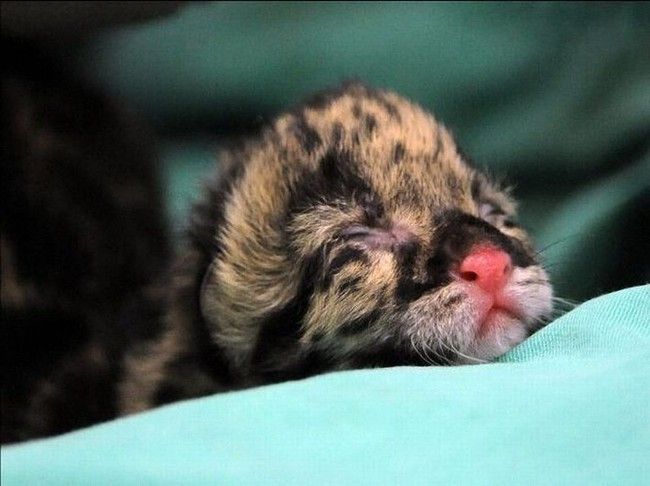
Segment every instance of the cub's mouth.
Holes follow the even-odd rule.
[[[552,311],[552,291],[544,270],[535,264],[524,268],[514,266],[510,257],[506,252],[495,247],[482,245],[473,248],[460,264],[453,277],[461,285],[469,307],[468,326],[474,338],[468,347],[468,357],[474,356],[478,360],[486,360],[496,358],[518,344],[535,330],[542,326]]]
[[[545,324],[552,311],[552,290],[545,272],[539,265],[516,266],[507,252],[495,246],[482,244],[471,248],[467,255],[451,270],[452,281],[436,295],[428,296],[413,305],[405,317],[409,325],[407,329],[407,343],[429,364],[471,364],[487,362],[507,352]]]

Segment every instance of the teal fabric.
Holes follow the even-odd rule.
[[[405,367],[344,372],[180,403],[56,438],[2,449],[2,486],[33,484],[138,484],[468,484],[647,485],[650,469],[650,285],[628,289],[592,300],[563,316],[492,365],[415,368]]]
[[[249,131],[314,91],[333,86],[346,78],[358,78],[376,86],[395,90],[434,111],[455,133],[464,149],[480,164],[515,186],[516,197],[521,201],[521,219],[536,238],[551,271],[558,296],[579,300],[650,281],[650,253],[644,235],[650,234],[647,212],[650,200],[650,3],[625,2],[600,4],[551,2],[528,3],[470,2],[344,2],[195,2],[180,10],[179,14],[145,24],[126,27],[97,37],[78,53],[78,64],[91,80],[145,114],[158,128],[165,141],[163,152],[170,176],[170,204],[176,227],[182,227],[188,194],[195,194],[196,180],[216,151],[207,152],[203,141],[194,142],[199,133],[214,138],[214,143]]]

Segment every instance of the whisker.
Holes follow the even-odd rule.
[[[453,354],[459,354],[454,349],[449,347],[443,338],[439,335],[438,329],[434,328],[433,330],[434,336],[436,340],[436,344],[440,347],[446,350],[451,352]],[[446,361],[448,365],[453,365],[454,363],[453,359],[447,356],[436,353],[439,356]]]
[[[526,319],[536,324],[537,324],[538,328],[536,329],[540,329],[544,327],[550,322],[555,319],[555,315],[551,315],[546,318],[539,317],[535,317],[531,316]]]
[[[431,349],[426,346],[426,343],[422,343],[422,345],[420,348],[421,352],[423,353],[425,357],[427,362],[432,366],[435,366],[440,364],[439,359],[442,359],[441,358],[435,351]],[[432,352],[434,357],[432,358],[428,352]],[[435,359],[438,358],[438,360]]]
[[[433,365],[433,364],[430,359],[429,359],[422,354],[416,345],[415,345],[413,336],[411,336],[410,339],[411,345],[414,350],[416,353],[423,361],[429,365]]]
[[[550,268],[555,268],[553,267],[568,265],[572,264],[575,260],[574,258],[565,258],[567,259],[555,260],[552,262],[547,262],[543,263],[543,267],[547,269]]]
[[[436,351],[423,344],[422,349],[423,352],[427,357],[432,365],[441,365],[440,361],[444,359],[444,357],[440,356]],[[430,351],[434,356],[434,358],[433,358],[429,355]]]
[[[581,302],[571,299],[557,296],[553,296],[553,300],[558,301],[559,301],[570,304],[576,306],[581,304]]]
[[[554,296],[551,300],[556,304],[560,304],[560,305],[565,307],[569,310],[573,310],[574,309],[580,305],[580,302],[572,301],[572,300]]]
[[[488,361],[480,358],[473,357],[463,353],[457,349],[450,343],[448,343],[448,349],[460,356],[470,361],[474,361],[475,363],[482,364],[488,363]],[[445,345],[445,343],[442,344]]]
[[[437,364],[441,364],[442,361],[446,362],[447,365],[453,365],[452,361],[447,357],[439,353],[438,350],[430,346],[428,342],[424,341],[422,344],[424,352],[429,356],[429,352],[432,353],[435,358],[437,358],[437,361],[435,360]],[[440,341],[439,340],[434,329],[434,333],[436,341]]]
[[[564,236],[564,237],[554,241],[545,246],[541,249],[535,252],[535,256],[539,256],[546,251],[561,243],[565,243],[570,240],[584,237],[589,235],[583,232],[581,233],[575,233]]]
[[[441,362],[446,362],[447,365],[452,365],[453,363],[446,357],[438,352],[438,350],[433,348],[429,345],[427,341],[423,341],[422,345],[423,351],[428,357],[430,352],[437,358],[436,364],[445,364]],[[434,341],[439,342],[440,340],[437,334],[437,331],[434,326],[431,330],[434,335]]]
[[[439,344],[446,349],[456,355],[464,358],[470,361],[473,361],[477,363],[486,363],[489,361],[467,355],[463,353],[455,347],[454,347],[452,342],[447,342],[443,339],[436,335],[436,340],[437,338]],[[451,360],[447,359],[448,363],[452,364]],[[434,329],[434,335],[436,332]]]
[[[546,251],[551,248],[561,243],[563,243],[573,238],[576,238],[583,235],[579,233],[574,234],[570,235],[564,237],[549,244],[537,251],[535,253],[536,256],[539,256]]]

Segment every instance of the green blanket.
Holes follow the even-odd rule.
[[[2,449],[2,486],[30,484],[283,484],[611,484],[647,484],[650,473],[650,286],[628,289],[590,301],[560,318],[494,364],[457,367],[398,368],[344,372],[185,402],[49,440]]]

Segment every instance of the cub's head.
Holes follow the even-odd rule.
[[[200,297],[201,314],[213,340],[236,373],[255,381],[273,381],[338,369],[378,366],[471,363],[485,361],[503,354],[541,326],[552,310],[552,290],[525,231],[515,223],[515,205],[508,194],[462,156],[450,133],[427,112],[397,95],[354,84],[316,98],[298,110],[282,116],[257,139],[225,158],[227,174],[197,211],[194,234],[209,234],[209,245],[204,245]]]

